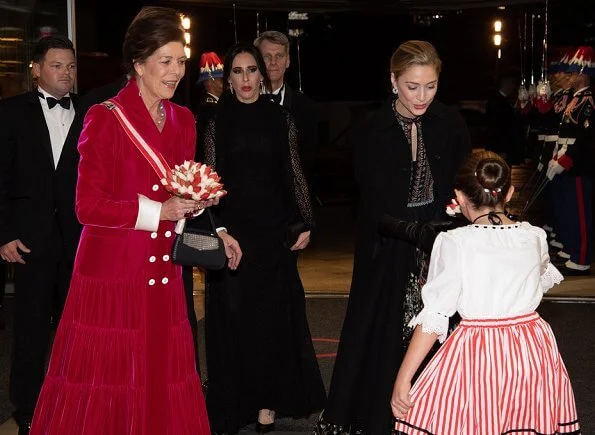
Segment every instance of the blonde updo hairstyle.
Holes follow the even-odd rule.
[[[432,44],[426,41],[416,40],[409,40],[400,45],[391,56],[390,65],[390,70],[396,79],[409,68],[414,65],[425,66],[430,66],[434,67],[438,76],[441,71],[441,61],[435,48]]]

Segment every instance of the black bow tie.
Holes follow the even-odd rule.
[[[271,101],[277,104],[281,104],[282,97],[281,90],[279,93],[275,94],[269,94],[269,97]]]
[[[53,97],[49,96],[46,98],[42,93],[38,93],[40,97],[46,99],[49,109],[51,109],[58,104],[65,109],[68,110],[70,109],[71,100],[70,97],[64,97],[60,99],[57,99]]]

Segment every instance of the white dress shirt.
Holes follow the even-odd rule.
[[[272,95],[276,95],[281,94],[281,99],[279,104],[283,106],[285,94],[285,87],[283,83],[281,86],[281,87],[271,93]]]
[[[64,144],[75,115],[75,110],[72,101],[68,110],[63,108],[60,104],[56,104],[52,109],[49,109],[46,97],[54,97],[39,86],[38,90],[45,98],[39,96],[50,138],[55,169],[57,167]],[[69,97],[70,93],[64,96]]]
[[[207,92],[207,95],[211,97],[215,100],[216,104],[219,100],[219,97],[218,97],[215,95],[211,93]]]

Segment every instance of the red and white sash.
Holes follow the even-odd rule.
[[[171,173],[172,170],[168,163],[160,152],[151,147],[142,137],[130,122],[128,119],[122,106],[111,98],[102,103],[105,107],[112,111],[120,123],[126,133],[130,139],[156,172],[163,186],[167,184],[167,175]]]

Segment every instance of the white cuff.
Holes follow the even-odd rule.
[[[139,207],[137,219],[135,226],[135,230],[153,231],[157,231],[159,226],[162,203],[157,201],[152,200],[143,195],[139,194],[138,196],[139,202]]]
[[[221,232],[219,231],[223,231],[227,232],[227,228],[225,227],[217,227],[216,230],[217,233]]]
[[[433,313],[428,311],[424,308],[421,312],[410,321],[408,325],[410,327],[414,327],[418,325],[422,325],[422,329],[424,333],[433,333],[438,335],[438,339],[440,343],[444,342],[447,336],[449,323],[449,317],[438,313]]]

